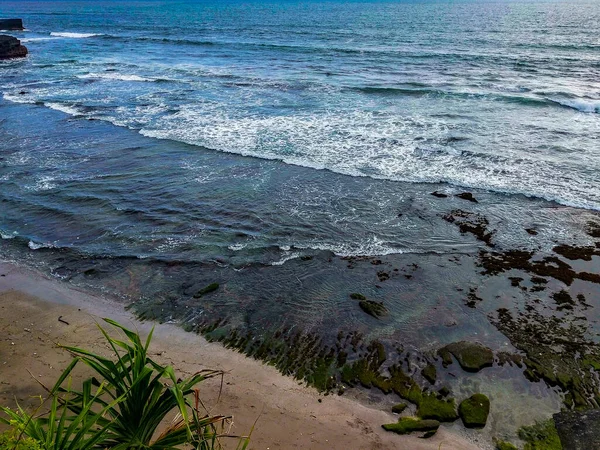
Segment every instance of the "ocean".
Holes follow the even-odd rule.
[[[0,2],[0,17],[22,17],[27,30],[13,33],[30,51],[26,60],[0,61],[0,256],[33,264],[58,277],[143,305],[153,319],[192,322],[208,310],[259,334],[286,324],[333,336],[340,327],[358,329],[371,338],[400,339],[421,350],[473,335],[497,348],[508,344],[505,337],[463,302],[464,289],[482,284],[474,258],[486,245],[442,218],[452,211],[466,209],[487,219],[496,249],[520,248],[548,253],[557,243],[590,244],[593,240],[582,231],[600,209],[600,3],[556,1],[350,1],[5,1]],[[375,323],[346,301],[349,291],[391,301],[389,322]],[[520,385],[518,395],[533,395],[541,412],[557,408],[556,392],[536,387],[536,393]],[[385,283],[374,275],[379,257],[387,264],[403,263],[402,279]],[[192,289],[216,281],[226,286],[207,303],[188,301]],[[535,412],[525,409],[497,426],[508,430]],[[454,196],[470,191],[475,203]],[[353,260],[376,258],[355,268]],[[489,286],[490,296],[504,288]]]

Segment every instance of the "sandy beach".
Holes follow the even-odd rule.
[[[158,324],[151,351],[157,360],[173,365],[178,373],[188,375],[205,368],[221,369],[226,372],[223,392],[218,402],[220,380],[209,380],[201,385],[203,400],[214,407],[211,412],[234,415],[233,433],[246,434],[258,418],[250,447],[254,449],[296,448],[309,449],[423,449],[467,450],[481,448],[442,428],[434,437],[424,440],[414,436],[399,436],[383,431],[379,425],[395,421],[395,415],[369,408],[342,396],[323,396],[287,377],[280,375],[274,368],[213,343],[209,343],[199,335],[185,332],[175,325]],[[145,335],[154,324],[137,320],[120,306],[104,298],[92,296],[35,272],[7,263],[0,263],[0,328],[2,335],[0,342],[0,404],[11,406],[17,401],[22,405],[35,405],[43,390],[31,376],[50,386],[70,360],[69,355],[56,344],[78,345],[99,352],[108,351],[95,324],[103,317],[109,317],[138,330]],[[58,321],[59,316],[68,324]]]

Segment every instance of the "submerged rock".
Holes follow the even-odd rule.
[[[394,405],[392,408],[392,412],[395,413],[400,414],[406,409],[408,405],[405,403],[401,403]]]
[[[460,403],[458,410],[460,416],[466,428],[482,428],[486,425],[490,407],[490,402],[487,396],[480,394],[475,394]]]
[[[28,52],[26,47],[22,45],[20,41],[16,38],[11,36],[5,35],[0,35],[0,59],[9,59],[14,58],[25,57]]]
[[[219,288],[219,284],[217,283],[212,283],[196,292],[193,296],[195,298],[199,298],[211,292],[215,291]]]
[[[378,302],[370,300],[363,300],[359,302],[360,308],[366,313],[372,316],[372,317],[379,318],[383,316],[387,315],[388,312],[382,302]]]
[[[22,19],[18,19],[12,18],[14,19],[0,19],[0,30],[22,30],[24,29]]]
[[[398,423],[387,424],[381,425],[385,430],[394,432],[398,434],[407,434],[418,431],[423,431],[428,432],[433,431],[437,431],[440,425],[440,422],[433,420],[421,420],[414,418],[404,417],[399,419]]]
[[[442,357],[444,368],[453,363],[452,362],[451,354],[456,358],[463,370],[470,372],[477,372],[483,368],[492,366],[494,359],[493,352],[488,348],[479,343],[463,341],[450,344],[438,350],[438,354]]]
[[[435,366],[431,364],[428,364],[421,372],[424,378],[428,380],[431,384],[435,384],[437,372]]]
[[[554,414],[554,422],[563,448],[571,450],[581,450],[596,449],[600,448],[600,409],[584,411],[566,411]]]
[[[477,199],[474,197],[472,193],[466,192],[465,192],[454,195],[458,198],[476,203],[478,203]]]

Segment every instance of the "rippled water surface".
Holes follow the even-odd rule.
[[[590,209],[600,209],[600,43],[596,32],[600,23],[599,3],[534,2],[456,3],[370,2],[66,2],[2,2],[0,15],[23,17],[28,30],[15,33],[31,51],[26,61],[0,63],[0,90],[3,96],[0,181],[4,201],[15,206],[0,217],[0,228],[5,236],[19,234],[32,240],[31,245],[73,246],[97,254],[147,256],[198,260],[220,255],[236,264],[255,261],[277,263],[300,254],[293,249],[327,249],[341,255],[464,250],[466,246],[433,222],[438,212],[429,191],[440,186],[454,192],[466,187],[507,194],[520,194]],[[546,204],[502,194],[493,212],[506,220],[551,222]],[[38,104],[37,109],[10,110],[9,104]],[[109,127],[86,125],[84,118],[109,122]],[[47,115],[39,107],[57,109],[61,114]],[[114,125],[132,130],[119,133]]]

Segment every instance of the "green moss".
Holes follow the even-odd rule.
[[[524,450],[562,450],[562,446],[553,419],[548,420],[543,422],[539,422],[534,425],[522,427],[518,432],[519,438],[526,442],[525,443]]]
[[[474,395],[462,401],[459,406],[458,411],[465,427],[470,428],[481,428],[485,427],[489,413],[490,405],[488,397],[482,394],[474,394]]]
[[[407,404],[405,403],[401,403],[394,405],[392,408],[392,412],[395,413],[400,414],[407,408]]]
[[[354,293],[350,294],[350,297],[355,300],[366,300],[366,297],[363,295],[359,293]]]
[[[492,366],[494,359],[493,352],[488,348],[478,343],[472,342],[463,341],[450,344],[438,350],[438,354],[442,357],[444,367],[452,363],[452,358],[449,356],[452,355],[456,358],[463,370],[470,372],[477,372],[483,368]]]
[[[518,448],[514,445],[508,442],[500,440],[494,438],[494,443],[496,447],[496,450],[518,450]]]
[[[199,298],[207,294],[215,291],[219,288],[219,284],[217,283],[212,283],[201,289],[192,296],[195,298]]]
[[[436,368],[433,364],[428,364],[421,372],[424,378],[428,380],[431,384],[435,384],[437,373]]]
[[[414,418],[404,417],[399,419],[398,423],[386,424],[382,425],[383,429],[394,432],[398,434],[407,434],[418,431],[436,431],[439,427],[440,423],[435,420],[421,420]]]
[[[442,422],[452,422],[458,418],[454,399],[445,400],[436,398],[438,397],[433,393],[421,393],[420,399],[414,398],[418,401],[417,406],[418,404],[417,415],[423,419],[433,419]]]
[[[363,300],[359,302],[360,308],[366,313],[372,316],[372,317],[379,318],[383,316],[387,315],[388,312],[382,302],[377,302],[370,300]]]

